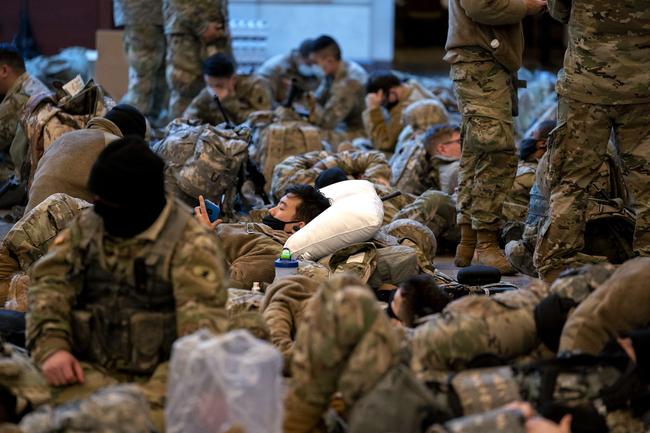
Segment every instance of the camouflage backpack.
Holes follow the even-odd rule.
[[[240,177],[246,165],[249,134],[248,128],[224,129],[206,124],[202,124],[197,120],[177,119],[169,124],[162,140],[154,146],[154,151],[166,161],[165,177],[167,188],[189,205],[194,206],[199,194],[221,206],[221,213],[226,218],[232,218],[234,201],[237,194]]]
[[[279,115],[277,110],[272,113],[268,113],[270,122],[258,128],[254,133],[250,153],[251,159],[257,166],[259,171],[263,174],[266,181],[264,188],[268,194],[271,190],[271,183],[274,167],[286,158],[290,156],[323,149],[320,129],[300,119],[297,115],[293,118],[287,114]],[[261,114],[257,121],[262,120]],[[281,113],[287,113],[286,109]]]
[[[115,105],[114,101],[106,95],[101,86],[90,80],[76,93],[72,95],[62,88],[55,94],[41,94],[32,96],[21,113],[21,126],[25,133],[28,144],[27,154],[21,171],[23,176],[29,179],[30,184],[39,161],[43,154],[50,144],[62,135],[68,132],[84,128],[91,118],[102,116]]]

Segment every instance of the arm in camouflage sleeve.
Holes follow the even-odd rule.
[[[584,353],[596,355],[600,353],[610,339],[618,337],[622,334],[648,325],[650,321],[650,292],[647,287],[647,282],[650,277],[650,257],[640,257],[623,263],[610,277],[585,299],[569,317],[563,329],[560,342],[559,353]]]
[[[74,272],[75,262],[77,256],[74,239],[74,226],[58,235],[48,253],[33,266],[30,276],[33,282],[28,291],[29,312],[27,316],[27,348],[31,351],[34,361],[39,365],[49,356],[59,350],[71,351],[71,335],[70,314],[76,298],[81,289],[81,281]]]
[[[310,115],[310,122],[324,129],[332,130],[349,115],[357,103],[359,93],[364,92],[360,83],[350,80],[343,83],[338,83],[332,87],[331,95],[324,106],[316,103]]]
[[[384,119],[384,114],[381,108],[366,109],[363,114],[363,119],[366,131],[371,140],[374,147],[379,150],[392,152],[395,148],[398,137],[403,127],[401,119],[403,108],[403,104],[399,104],[391,110],[388,122]]]
[[[478,23],[488,25],[500,25],[517,24],[526,16],[527,10],[526,5],[524,0],[460,0],[460,4],[469,18]]]
[[[571,0],[548,0],[548,5],[549,13],[554,19],[568,25],[570,19],[571,9],[572,4]]]
[[[292,368],[293,378],[285,404],[284,433],[311,432],[318,423],[334,392],[343,386],[345,404],[352,404],[360,397],[359,392],[367,392],[376,382],[397,360],[397,338],[393,334],[387,319],[381,311],[370,290],[362,286],[350,286],[344,283],[347,277],[343,276],[341,280],[329,279],[310,301],[306,309],[304,322],[300,327],[296,338]],[[346,390],[356,395],[345,394]],[[345,287],[340,290],[336,286]]]
[[[201,328],[205,328],[217,334],[226,332],[228,325],[225,307],[227,296],[223,254],[218,246],[216,235],[204,229],[192,220],[189,224],[190,228],[180,240],[173,258],[171,274],[176,305],[177,321],[177,333],[179,337],[192,333]]]

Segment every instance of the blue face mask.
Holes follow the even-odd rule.
[[[285,222],[278,219],[269,214],[262,219],[262,223],[268,226],[272,229],[274,230],[283,231],[286,224],[295,223],[300,222],[298,221],[289,221]]]

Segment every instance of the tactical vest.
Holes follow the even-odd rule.
[[[109,270],[102,244],[103,238],[98,217],[90,213],[83,214],[80,221],[85,236],[80,241],[81,261],[80,265],[83,272],[83,289],[77,298],[72,314],[73,353],[81,354],[82,359],[98,364],[105,368],[140,374],[151,374],[158,364],[169,359],[172,344],[176,338],[176,325],[175,302],[170,272],[172,257],[191,215],[176,201],[166,223],[154,244],[138,253],[135,258],[128,258],[127,268],[121,273]]]

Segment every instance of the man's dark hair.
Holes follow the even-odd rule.
[[[421,274],[407,280],[400,285],[400,289],[402,298],[402,305],[400,310],[405,326],[412,327],[417,319],[433,314],[441,312],[450,301],[450,299],[445,292],[438,287],[433,277],[426,274]]]
[[[540,123],[540,124],[536,130],[538,132],[540,139],[547,139],[552,130],[556,128],[557,123],[553,120],[547,120]]]
[[[333,56],[337,60],[341,60],[342,56],[341,50],[338,44],[335,39],[328,35],[321,35],[313,41],[311,49],[313,53],[322,53]]]
[[[0,65],[6,64],[7,65],[17,72],[25,72],[25,64],[22,56],[15,45],[7,43],[0,43]]]
[[[285,195],[291,195],[300,198],[301,202],[296,209],[296,219],[308,223],[315,218],[330,206],[330,200],[323,195],[318,189],[310,185],[291,185],[285,190]]]
[[[304,39],[299,46],[298,51],[301,57],[305,58],[305,59],[309,57],[309,56],[313,51],[313,46],[314,40],[312,39]]]
[[[315,184],[316,188],[320,189],[333,184],[344,181],[349,180],[345,171],[338,167],[334,167],[325,170],[321,172],[315,180]]]
[[[424,134],[422,138],[422,143],[426,146],[431,146],[435,151],[435,145],[439,143],[444,138],[456,132],[460,133],[460,127],[455,124],[441,124],[430,127]]]
[[[400,86],[402,82],[396,75],[389,71],[376,71],[371,74],[366,84],[366,93],[375,93],[381,90],[386,94],[388,93],[390,89],[396,87]]]
[[[208,76],[220,78],[229,78],[235,74],[235,65],[233,60],[225,54],[221,53],[217,53],[207,58],[203,63],[203,73]]]

